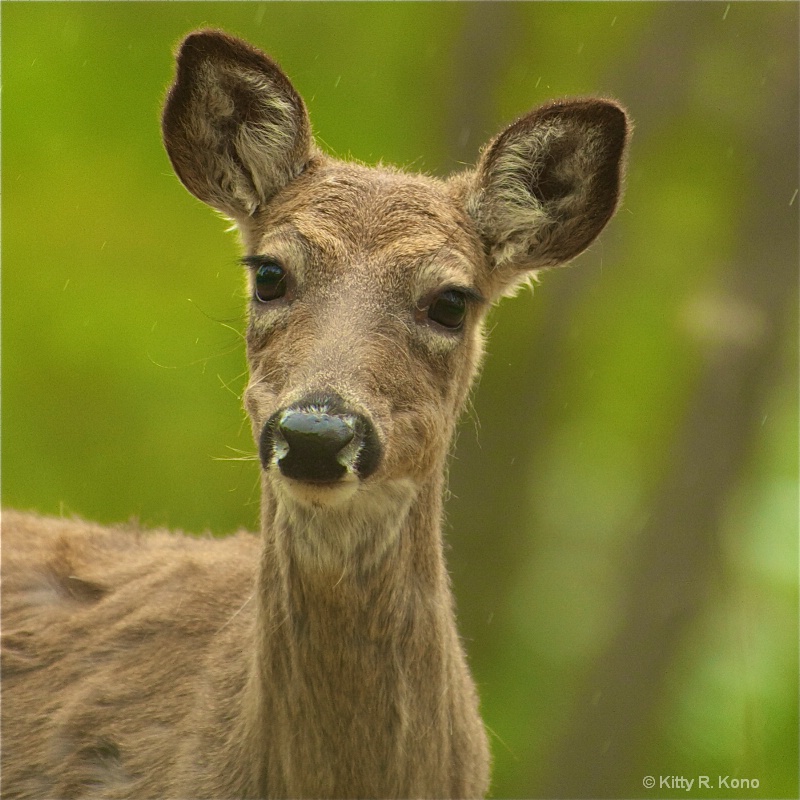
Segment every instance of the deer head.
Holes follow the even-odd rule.
[[[523,115],[486,145],[475,167],[444,180],[345,162],[326,155],[315,145],[305,104],[276,63],[246,43],[218,31],[201,31],[186,38],[179,51],[176,80],[168,95],[162,123],[166,147],[179,178],[194,195],[234,221],[242,237],[250,301],[246,346],[251,376],[244,398],[263,467],[266,505],[296,519],[349,520],[339,554],[349,558],[360,546],[374,516],[403,515],[427,485],[440,494],[444,462],[457,419],[482,357],[483,320],[492,302],[512,292],[538,270],[563,264],[581,253],[603,229],[618,204],[622,162],[629,129],[625,112],[612,100],[586,99],[555,102]],[[355,518],[364,520],[361,534],[352,533]],[[319,544],[311,548],[315,559],[325,558]]]

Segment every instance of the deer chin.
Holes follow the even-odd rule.
[[[274,523],[277,528],[282,529],[299,565],[310,575],[331,574],[336,573],[339,577],[347,571],[359,572],[368,571],[382,561],[395,545],[407,520],[409,510],[419,490],[410,479],[375,481],[362,481],[354,476],[330,484],[312,484],[286,478],[278,472],[269,471],[267,475],[276,501]]]
[[[280,500],[289,505],[296,504],[313,509],[322,509],[330,507],[341,507],[353,498],[358,491],[360,482],[358,477],[349,473],[339,480],[327,482],[319,482],[303,481],[285,477],[277,471],[271,477],[271,481]]]

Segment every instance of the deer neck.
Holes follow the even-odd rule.
[[[424,735],[436,714],[450,714],[451,694],[461,664],[440,532],[442,480],[414,492],[402,488],[378,505],[383,513],[370,514],[368,509],[350,521],[356,531],[344,531],[342,519],[288,512],[272,494],[265,497],[264,546],[259,579],[258,649],[248,704],[254,715],[252,733],[263,738],[255,752],[267,752],[268,789],[279,775],[284,782],[277,790],[293,796],[376,796],[390,789],[407,796],[426,790],[410,774],[408,752],[421,747],[418,758],[440,771],[449,757],[450,737],[434,741]],[[332,554],[350,547],[349,558],[336,560]]]

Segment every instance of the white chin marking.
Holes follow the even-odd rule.
[[[278,475],[274,480],[277,491],[285,501],[297,503],[308,507],[319,508],[340,506],[354,496],[358,489],[359,479],[353,475],[348,475],[341,480],[333,483],[313,483],[294,480]]]

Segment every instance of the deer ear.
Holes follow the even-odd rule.
[[[248,217],[305,168],[311,155],[312,143],[310,124],[304,103],[284,73],[271,59],[245,42],[218,31],[206,30],[189,34],[178,48],[176,78],[168,93],[162,117],[162,129],[165,146],[176,173],[187,189],[199,199],[238,221]]]
[[[595,239],[615,211],[619,199],[623,159],[630,128],[625,111],[613,101],[588,99],[554,103],[535,110],[518,120],[489,142],[467,183],[462,200],[487,248],[502,289],[516,283],[532,270],[559,265],[578,255]]]

